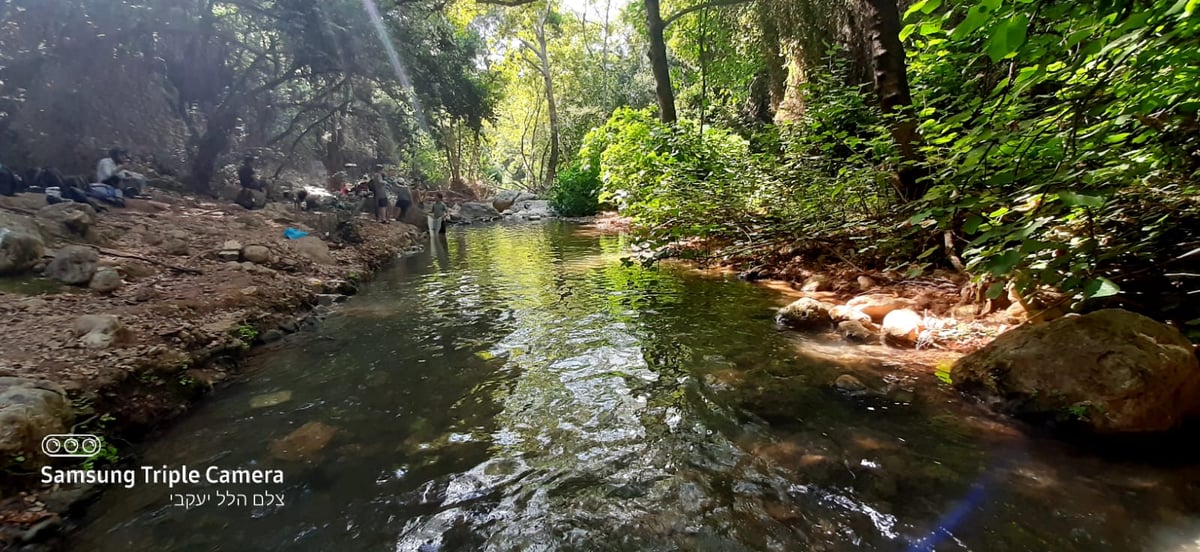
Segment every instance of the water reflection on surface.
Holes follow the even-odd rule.
[[[209,505],[188,511],[170,506],[170,489],[148,486],[106,492],[74,544],[78,550],[936,550],[1188,550],[1200,536],[1197,470],[1105,461],[1055,444],[1031,440],[961,407],[931,379],[900,373],[874,382],[880,393],[853,398],[829,385],[846,368],[796,349],[795,340],[773,329],[771,292],[722,277],[704,276],[674,268],[649,269],[621,265],[622,238],[575,231],[569,224],[454,229],[434,251],[399,261],[314,333],[300,334],[254,360],[247,382],[223,389],[144,453],[147,464],[278,468],[286,471],[284,507],[221,508]],[[336,428],[328,444],[302,461],[273,458],[271,445],[311,421]]]

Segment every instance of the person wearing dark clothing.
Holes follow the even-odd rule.
[[[410,190],[407,186],[400,186],[397,192],[396,205],[399,211],[397,218],[397,220],[404,220],[407,211],[412,207],[414,203],[412,194]]]
[[[242,188],[263,191],[263,183],[255,178],[255,170],[253,166],[254,157],[250,156],[246,156],[243,160],[243,164],[239,168],[237,172],[239,182]]]
[[[22,179],[17,174],[0,164],[0,195],[11,196],[22,191]]]

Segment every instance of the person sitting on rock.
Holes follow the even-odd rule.
[[[255,157],[248,155],[243,158],[243,162],[237,172],[240,185],[245,189],[249,189],[261,191],[265,191],[265,186],[263,182],[255,178],[255,171],[253,164]]]
[[[96,181],[100,183],[105,184],[122,191],[125,197],[138,197],[142,195],[145,185],[145,179],[141,174],[127,170],[126,166],[130,160],[128,154],[120,148],[114,148],[109,151],[109,155],[98,162],[96,172]]]

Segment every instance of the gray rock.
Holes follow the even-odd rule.
[[[805,297],[798,300],[778,310],[776,316],[777,323],[798,329],[807,330],[826,329],[831,325],[832,319],[830,315],[831,306],[811,298]]]
[[[73,333],[87,348],[105,348],[111,345],[125,331],[118,317],[114,315],[84,315],[76,319],[73,325]]]
[[[15,456],[40,457],[41,440],[48,434],[67,433],[75,420],[70,401],[63,387],[48,381],[16,377],[0,377],[0,458],[0,462],[10,462]]]
[[[237,262],[241,256],[241,252],[238,250],[223,250],[218,253],[218,259],[223,262]]]
[[[259,264],[265,264],[271,261],[271,253],[269,248],[261,245],[249,245],[242,248],[241,253],[242,257],[247,261]]]
[[[490,204],[474,202],[467,202],[460,205],[458,211],[458,215],[464,223],[487,222],[497,220],[501,218],[500,212]]]
[[[64,247],[57,252],[51,262],[46,268],[46,276],[73,285],[81,285],[89,283],[96,272],[99,256],[95,249],[84,246],[73,245]]]
[[[82,238],[87,241],[96,241],[97,236],[93,228],[96,222],[96,211],[90,206],[85,204],[73,202],[66,202],[45,206],[36,213],[36,223],[46,238],[54,240],[76,241]]]
[[[96,271],[88,286],[93,290],[105,294],[111,293],[120,288],[123,282],[120,274],[115,268],[104,268]]]
[[[519,200],[511,207],[511,214],[516,218],[528,220],[539,220],[543,218],[550,218],[558,215],[546,200],[528,199],[524,200]]]
[[[338,294],[319,294],[316,296],[319,305],[324,306],[330,306],[345,302],[348,298],[347,296]]]
[[[1003,334],[987,346],[958,360],[950,372],[951,381],[960,391],[978,397],[996,410],[1037,422],[1072,422],[1096,432],[1110,434],[1164,431],[1178,427],[1186,418],[1200,415],[1200,364],[1192,344],[1176,329],[1139,314],[1119,309],[1105,309],[1082,316],[1061,318],[1041,324],[1019,327]]]
[[[263,333],[260,337],[263,343],[272,343],[281,340],[285,336],[284,332],[278,329],[270,329]]]
[[[40,262],[44,252],[44,245],[40,236],[18,231],[14,231],[4,227],[0,227],[0,275],[12,275],[24,273],[32,269]]]

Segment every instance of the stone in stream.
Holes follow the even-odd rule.
[[[876,335],[860,321],[854,320],[847,320],[839,323],[837,328],[839,334],[849,341],[864,343],[872,340]]]
[[[836,305],[829,308],[829,313],[834,322],[853,321],[857,321],[869,326],[872,322],[871,317],[856,309],[842,305]]]
[[[1110,434],[1166,431],[1177,427],[1188,417],[1200,415],[1200,364],[1192,344],[1177,330],[1145,316],[1120,309],[1104,309],[1082,316],[1065,317],[1041,324],[1017,328],[1003,334],[983,348],[960,359],[951,369],[950,378],[960,391],[978,397],[995,410],[1036,422],[1077,424],[1098,433]]]
[[[883,344],[899,347],[915,347],[921,333],[924,328],[924,319],[920,314],[908,309],[900,309],[889,312],[884,318],[881,329]]]
[[[868,315],[874,322],[881,322],[888,313],[900,309],[911,309],[916,307],[916,303],[909,299],[893,296],[878,294],[871,294],[853,298],[847,302],[846,306],[860,311]]]
[[[97,270],[99,256],[96,250],[87,246],[70,245],[62,248],[55,254],[54,258],[46,268],[46,276],[68,284],[77,285],[88,284]]]
[[[831,325],[832,319],[830,315],[831,306],[808,297],[799,299],[777,311],[776,323],[803,330],[826,329]]]
[[[292,393],[289,389],[277,392],[260,395],[253,397],[250,401],[250,407],[256,409],[273,407],[291,401]]]
[[[859,394],[863,393],[867,390],[867,386],[854,376],[849,374],[842,374],[835,380],[834,384],[838,389],[850,394]]]
[[[274,442],[271,447],[271,455],[278,459],[288,461],[307,461],[312,459],[316,454],[326,447],[336,434],[337,429],[327,424],[316,421],[307,423],[283,438]]]
[[[324,306],[330,306],[345,302],[348,298],[347,296],[338,294],[317,294],[316,297],[319,305]]]

